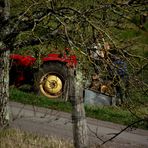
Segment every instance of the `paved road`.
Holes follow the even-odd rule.
[[[66,113],[57,111],[55,110],[51,110],[43,108],[35,107],[28,105],[24,105],[19,103],[11,102],[10,103],[10,108],[12,112],[12,116],[14,120],[12,122],[12,127],[20,128],[20,129],[31,132],[44,135],[55,136],[60,138],[64,138],[68,140],[72,140],[73,135],[72,134],[72,129],[71,114]],[[111,148],[147,148],[148,146],[148,131],[139,129],[135,129],[137,130],[129,130],[122,133],[119,136],[109,143],[107,143],[106,147]],[[106,140],[114,135],[114,133],[118,133],[120,130],[124,128],[124,126],[116,124],[111,123],[89,118],[87,118],[89,137],[90,144],[100,144],[101,142],[100,137],[102,140]],[[96,137],[98,136],[99,138]]]

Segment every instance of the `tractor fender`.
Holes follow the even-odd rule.
[[[10,57],[11,60],[17,61],[17,65],[24,66],[25,67],[29,67],[33,65],[36,60],[37,59],[31,56],[23,56],[19,54],[11,54]]]
[[[58,54],[48,54],[48,56],[43,58],[42,59],[43,63],[49,62],[52,61],[57,61],[63,63],[64,63],[69,67],[70,66],[71,67],[75,67],[77,64],[77,60],[75,55],[67,56],[65,53],[64,55]]]

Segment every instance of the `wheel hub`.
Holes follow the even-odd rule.
[[[50,98],[52,98],[60,96],[62,92],[62,88],[63,86],[62,81],[57,75],[53,75],[47,74],[48,75],[44,75],[41,79],[40,84],[40,89],[42,93],[46,96]]]
[[[58,86],[57,82],[53,80],[53,81],[48,82],[51,84],[49,84],[51,89],[53,89],[57,87]]]

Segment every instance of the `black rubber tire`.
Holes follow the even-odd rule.
[[[47,62],[43,64],[38,72],[35,73],[34,78],[34,88],[35,92],[39,93],[37,94],[41,94],[43,95],[40,90],[40,86],[39,88],[41,78],[46,74],[48,73],[57,75],[62,80],[63,88],[62,86],[62,91],[61,95],[56,98],[59,98],[59,97],[62,98],[60,97],[64,98],[67,93],[68,89],[67,91],[67,86],[65,86],[69,83],[67,83],[68,79],[68,69],[66,65],[66,64],[59,62]],[[53,97],[55,98],[57,97]],[[52,100],[52,97],[51,98]]]

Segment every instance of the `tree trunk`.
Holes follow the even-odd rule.
[[[8,125],[9,117],[8,106],[9,90],[9,56],[10,52],[8,49],[7,51],[0,53],[0,129]]]
[[[3,41],[9,33],[10,30],[9,25],[10,6],[9,0],[2,0],[0,4],[1,4],[0,7],[1,8],[0,15],[1,23],[2,23],[6,24],[1,28],[0,33],[0,129],[1,129],[7,126],[9,122],[9,114],[8,107],[9,89],[9,61],[10,51],[11,50],[7,49],[6,45]],[[0,26],[2,26],[1,24]]]
[[[88,146],[88,141],[87,126],[85,112],[84,106],[83,89],[83,80],[82,73],[79,71],[75,71],[77,72],[75,76],[74,73],[74,69],[69,69],[70,77],[70,100],[72,104],[72,114],[73,128],[74,144],[75,148],[87,148]]]

